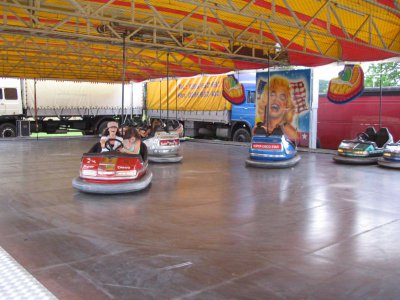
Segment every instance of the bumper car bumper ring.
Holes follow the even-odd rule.
[[[115,194],[128,193],[137,191],[145,189],[151,182],[153,174],[150,170],[147,170],[146,174],[138,180],[134,180],[124,183],[114,183],[116,184],[108,183],[104,184],[98,183],[92,183],[84,180],[79,177],[74,178],[72,182],[73,187],[80,191],[88,193],[103,194]]]
[[[295,155],[295,156],[287,160],[275,161],[265,161],[255,160],[249,159],[251,158],[246,159],[246,166],[262,168],[289,168],[296,165],[301,159],[300,155]]]

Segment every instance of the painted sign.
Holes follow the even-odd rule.
[[[339,72],[339,77],[334,78],[330,80],[327,95],[327,99],[331,102],[337,104],[344,104],[350,102],[358,97],[363,94],[364,88],[364,73],[362,67],[359,65],[353,65],[347,64],[341,72]]]
[[[245,90],[243,85],[236,79],[234,75],[229,75],[223,79],[223,88],[222,93],[223,97],[231,103],[237,105],[238,105],[242,104],[245,100]]]
[[[276,127],[281,127],[283,131],[291,140],[296,141],[298,145],[307,147],[309,144],[309,130],[311,95],[311,69],[303,70],[278,71],[266,72],[258,72],[256,76],[256,109],[255,124],[262,123],[270,134]]]

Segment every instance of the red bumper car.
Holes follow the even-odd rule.
[[[105,194],[110,194],[127,193],[142,190],[150,185],[152,178],[152,172],[148,169],[147,148],[145,144],[141,142],[141,149],[140,154],[125,154],[113,151],[98,153],[90,151],[82,156],[79,176],[73,179],[72,183],[73,187],[80,191],[88,193]]]

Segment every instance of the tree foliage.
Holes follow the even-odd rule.
[[[329,81],[327,80],[319,80],[319,94],[322,94],[327,93],[329,85]]]
[[[383,87],[386,86],[400,86],[400,62],[390,62],[386,63],[371,64],[368,69],[365,75],[365,82],[364,80],[365,87],[379,87],[381,82]]]

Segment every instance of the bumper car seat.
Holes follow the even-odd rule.
[[[375,142],[378,148],[382,148],[389,140],[391,135],[390,134],[388,128],[384,127],[383,128],[379,128],[381,129],[376,133],[376,137]]]

